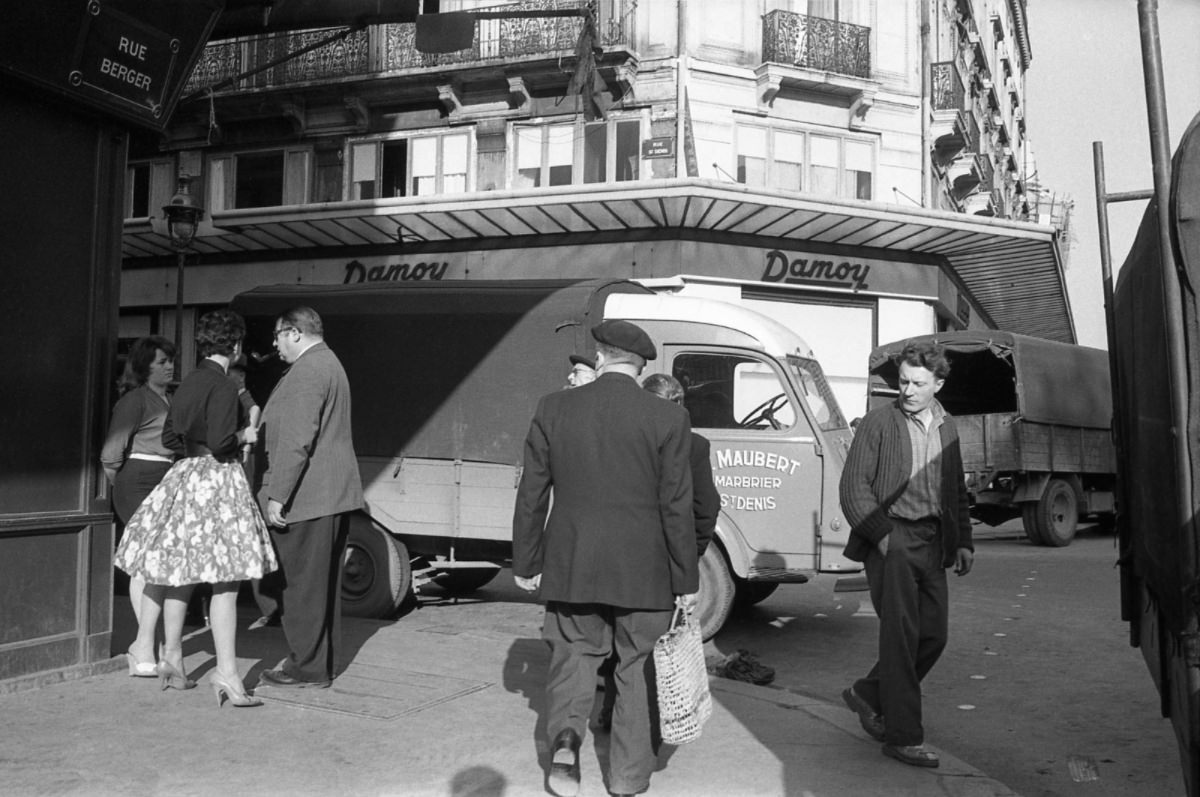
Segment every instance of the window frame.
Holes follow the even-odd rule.
[[[863,201],[876,201],[879,160],[879,141],[877,137],[852,135],[829,129],[777,124],[755,124],[740,122],[734,124],[733,151],[733,174],[739,183],[749,186],[816,196],[826,196]],[[815,165],[813,159],[814,139],[829,139],[837,142],[836,191],[832,194],[813,192]],[[849,172],[847,168],[847,143],[868,146],[870,155],[871,196],[863,199],[846,191]],[[741,166],[743,158],[759,159],[755,154],[743,155],[741,143],[750,131],[765,135],[766,142],[762,173],[765,177],[761,184],[748,182],[741,178],[745,176]],[[782,159],[777,154],[777,139],[780,134],[803,137],[802,160]],[[792,173],[792,168],[781,169],[777,164],[800,165],[801,185],[799,190],[767,182],[772,177]]]
[[[347,201],[360,201],[436,196],[448,193],[445,188],[447,174],[459,174],[446,171],[445,152],[446,139],[450,137],[464,137],[466,146],[463,162],[464,172],[462,193],[473,193],[475,189],[476,171],[475,167],[476,147],[475,132],[473,126],[434,130],[424,129],[349,138],[345,142],[343,174],[343,198]],[[405,193],[394,197],[383,197],[381,189],[383,181],[384,149],[388,143],[406,141],[404,175]],[[435,190],[431,193],[415,192],[416,176],[413,172],[413,142],[417,140],[436,140],[436,171],[434,177]],[[355,195],[358,183],[354,180],[355,148],[373,144],[375,148],[374,182],[377,187],[376,196],[363,200]]]
[[[278,152],[282,154],[282,166],[280,191],[281,205],[246,206],[251,207],[281,207],[310,203],[314,182],[314,152],[312,146],[275,146],[233,151],[206,156],[204,190],[207,209],[211,212],[245,209],[237,204],[237,165],[239,157],[259,155]]]
[[[571,128],[571,181],[558,184],[577,186],[643,182],[649,179],[650,167],[641,153],[641,142],[647,139],[650,128],[648,111],[640,110],[633,113],[613,113],[606,120],[588,121],[578,115],[567,118],[549,118],[513,121],[508,126],[506,147],[510,157],[505,177],[507,188],[511,190],[552,187],[549,181],[552,166],[548,157],[553,141],[544,132],[551,128]],[[539,180],[536,186],[518,185],[521,167],[520,130],[541,130]],[[635,178],[624,180],[617,180],[620,136],[620,126],[636,122],[636,146],[633,156],[637,165]],[[603,180],[587,180],[588,131],[600,125],[605,125],[605,159]]]

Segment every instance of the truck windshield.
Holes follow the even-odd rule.
[[[788,365],[793,371],[802,392],[802,396],[822,431],[829,431],[846,427],[847,425],[829,385],[818,362],[812,359],[791,355],[787,359]]]

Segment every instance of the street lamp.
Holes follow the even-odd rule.
[[[191,245],[200,221],[203,217],[204,211],[190,194],[189,188],[192,177],[186,174],[179,174],[177,191],[163,208],[164,217],[167,221],[168,233],[171,246],[177,251],[177,284],[175,317],[176,379],[182,375],[182,345],[184,270],[186,251]]]

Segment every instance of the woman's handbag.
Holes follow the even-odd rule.
[[[654,650],[660,730],[663,742],[676,745],[692,742],[700,737],[703,725],[712,714],[712,704],[699,624],[683,606],[682,599],[677,599],[670,629],[655,643]]]

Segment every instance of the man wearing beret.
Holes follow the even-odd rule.
[[[689,418],[684,408],[641,389],[635,379],[657,351],[644,330],[626,321],[607,320],[593,328],[598,378],[590,384],[544,396],[539,402],[527,438],[513,524],[513,572],[518,587],[539,594],[546,605],[543,634],[551,649],[547,691],[547,729],[551,744],[550,788],[557,795],[577,795],[580,780],[579,750],[593,706],[599,665],[612,653],[618,658],[613,677],[617,691],[611,727],[609,789],[613,794],[633,794],[646,790],[656,761],[646,665],[656,640],[668,630],[676,597],[693,602],[699,583],[697,543],[693,524]]]

